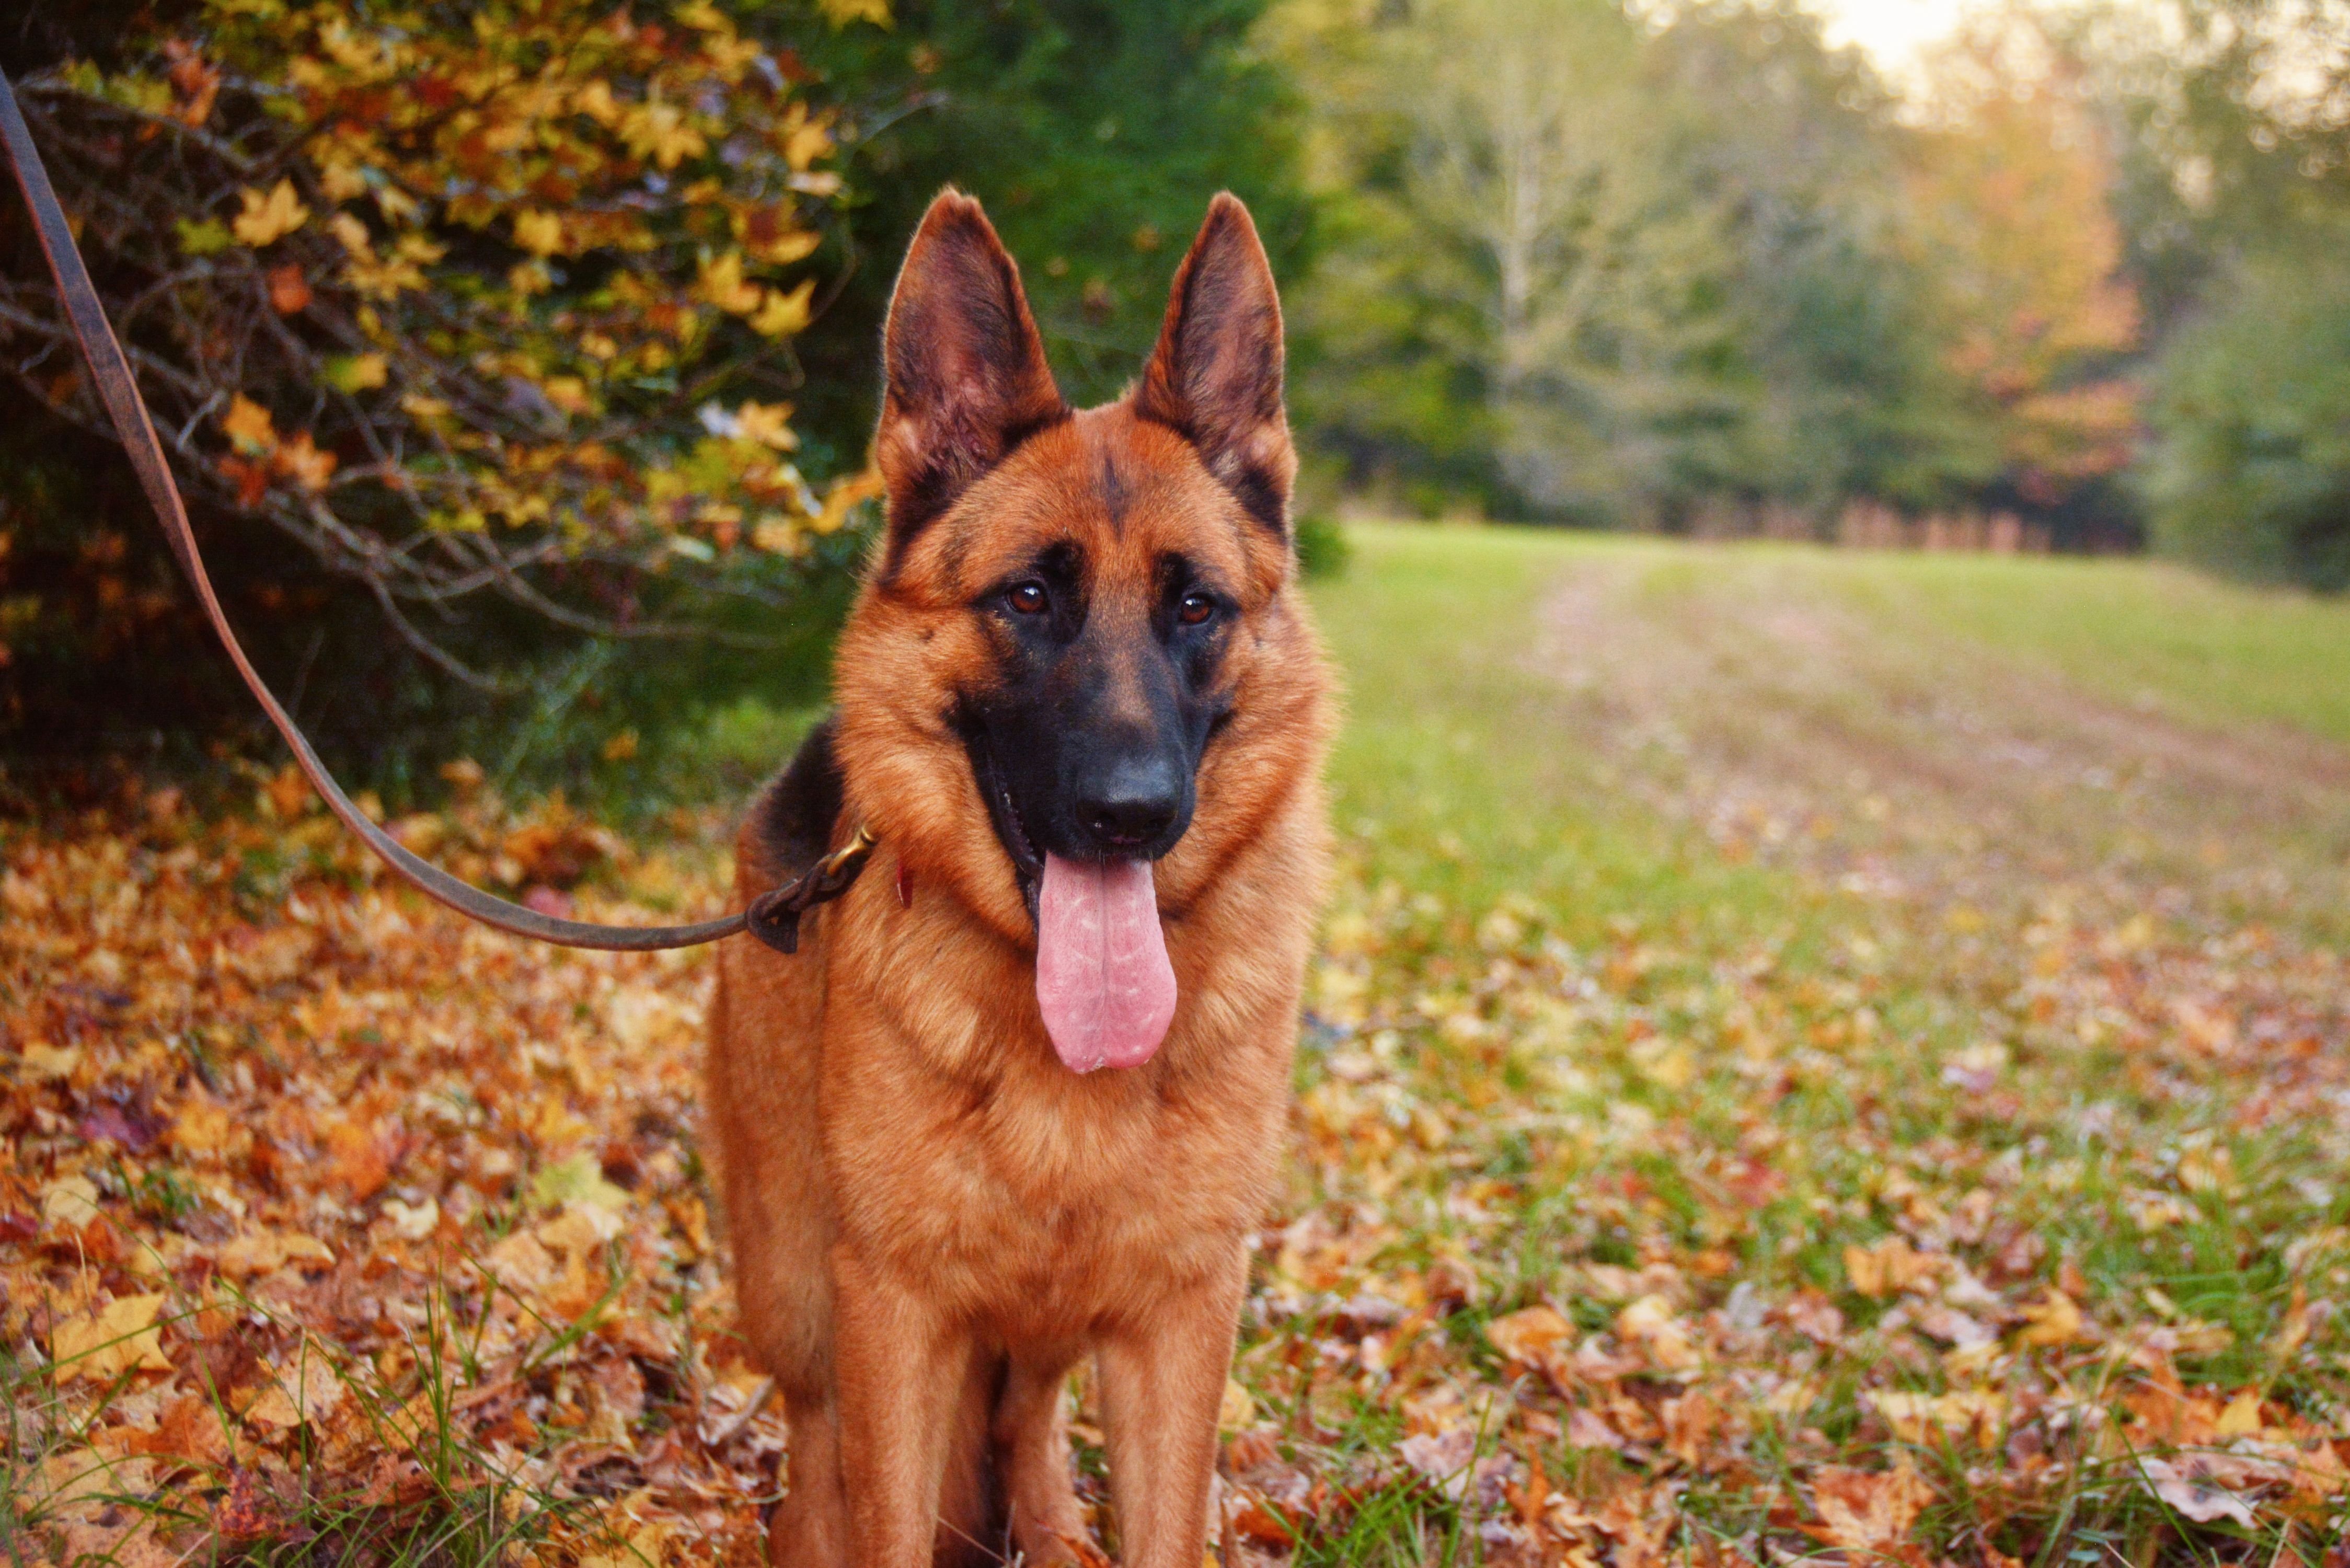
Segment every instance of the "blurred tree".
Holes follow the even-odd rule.
[[[1791,5],[1721,2],[1683,6],[1654,42],[1665,81],[1686,109],[1678,155],[1721,213],[1735,262],[1726,284],[1736,317],[1742,417],[1724,468],[1707,476],[1713,487],[1737,496],[1782,500],[1824,520],[1846,497],[1864,496],[1918,510],[1946,504],[1997,473],[1997,447],[1944,350],[1938,275],[1911,208],[1906,177],[1917,139],[1897,118],[1899,103],[1856,51],[1827,48],[1816,19]]]
[[[2350,224],[2305,236],[2298,251],[2277,243],[2227,266],[2224,295],[2171,340],[2160,360],[2149,417],[2155,437],[2140,481],[2153,504],[2156,544],[2169,552],[2256,580],[2289,581],[2332,592],[2350,587]]]
[[[2075,47],[2096,66],[2107,106],[2129,133],[2119,207],[2134,269],[2147,295],[2159,347],[2148,373],[2150,439],[2136,472],[2158,548],[2236,574],[2334,590],[2350,587],[2350,391],[2342,371],[2350,349],[2350,5],[2341,0],[2177,0],[2158,35],[2116,10],[2095,12],[2073,24]]]
[[[1274,36],[1315,92],[1317,174],[1342,209],[1342,249],[1299,306],[1301,327],[1325,364],[1302,393],[1307,420],[1361,478],[1388,463],[1422,481],[1463,483],[1553,515],[1611,522],[1665,505],[1734,415],[1706,369],[1723,351],[1727,318],[1719,285],[1725,258],[1717,214],[1667,163],[1660,127],[1672,112],[1647,89],[1641,28],[1607,0],[1526,6],[1508,0],[1429,0],[1409,11],[1308,2],[1280,18]]]
[[[2137,343],[2137,294],[2121,273],[2124,242],[2107,200],[2116,178],[2080,64],[2022,16],[1998,12],[1978,16],[1927,58],[1930,124],[1915,138],[1912,161],[1921,260],[1933,267],[1951,361],[1976,395],[1994,433],[2003,478],[2027,506],[2054,509],[2076,485],[2116,473],[2128,462],[2137,431],[2136,389],[2113,371]]]
[[[1326,255],[1297,313],[1314,363],[1300,397],[1310,441],[1347,484],[1388,476],[1426,511],[1458,494],[1522,513],[1616,524],[1679,526],[1727,504],[1739,515],[1770,504],[1823,527],[1845,498],[1863,495],[1918,508],[1958,501],[2000,475],[1998,434],[1950,351],[1950,318],[1909,180],[1918,141],[1858,55],[1827,48],[1816,20],[1792,4],[1701,0],[1635,16],[1606,0],[1432,0],[1374,6],[1357,0],[1289,0],[1266,29],[1270,45],[1295,69],[1316,110],[1308,165],[1329,206]]]

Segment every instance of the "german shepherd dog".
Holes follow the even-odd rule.
[[[1297,581],[1287,514],[1295,462],[1284,410],[1282,321],[1273,275],[1244,204],[1220,194],[1175,276],[1160,337],[1139,380],[1116,403],[1074,412],[1053,379],[1015,269],[977,202],[949,189],[927,211],[897,281],[885,331],[886,391],[876,441],[888,521],[837,649],[835,712],[753,806],[737,845],[738,895],[771,888],[868,826],[879,845],[846,896],[809,916],[796,956],[735,942],[722,951],[707,1077],[743,1325],[789,1407],[789,1488],[769,1523],[777,1568],[904,1568],[934,1562],[1100,1563],[1072,1486],[1063,1392],[1080,1357],[1096,1357],[1121,1559],[1131,1568],[1199,1568],[1250,1229],[1261,1218],[1283,1149],[1298,998],[1327,852],[1318,776],[1332,715],[1329,680]]]

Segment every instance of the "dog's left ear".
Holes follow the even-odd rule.
[[[1176,274],[1161,335],[1132,399],[1136,414],[1178,430],[1194,444],[1209,469],[1260,523],[1285,539],[1287,508],[1296,464],[1283,403],[1284,351],[1281,310],[1269,263],[1244,203],[1225,192],[1214,197],[1198,236]]]

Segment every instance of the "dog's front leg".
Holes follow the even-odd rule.
[[[1107,1444],[1123,1568],[1195,1568],[1204,1560],[1209,1496],[1214,1469],[1217,1417],[1230,1366],[1239,1306],[1245,1283],[1245,1257],[1236,1244],[1226,1267],[1161,1298],[1149,1314],[1103,1344],[1100,1355]]]
[[[834,1251],[836,1360],[842,1474],[853,1568],[927,1568],[932,1560],[949,1414],[962,1384],[968,1348],[965,1339],[930,1302],[879,1270],[868,1268],[843,1245]]]

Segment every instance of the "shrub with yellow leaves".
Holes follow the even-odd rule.
[[[656,8],[575,0],[377,7],[350,0],[203,0],[111,73],[83,60],[22,82],[25,106],[183,480],[196,499],[268,521],[306,545],[328,570],[360,579],[411,644],[449,671],[475,675],[417,613],[485,593],[566,628],[609,633],[683,629],[660,608],[742,556],[805,556],[810,537],[838,530],[870,487],[837,474],[828,493],[801,471],[787,395],[797,376],[788,344],[817,314],[840,265],[821,259],[843,200],[842,124],[786,46],[745,36],[711,0]],[[90,429],[106,430],[44,276],[0,275],[0,363],[41,402]],[[826,0],[809,27],[887,25],[873,0]]]

